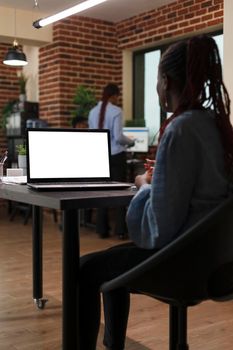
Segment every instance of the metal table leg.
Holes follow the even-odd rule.
[[[79,249],[79,217],[77,209],[65,210],[63,217],[63,313],[62,317],[63,327],[63,337],[62,350],[79,350],[79,336],[78,317],[79,313],[78,304],[78,286],[79,258],[80,254]]]
[[[33,298],[38,308],[43,309],[47,299],[43,299],[43,265],[42,260],[43,256],[42,247],[42,208],[38,206],[32,206],[32,222],[33,220],[32,229],[32,250],[33,282]]]

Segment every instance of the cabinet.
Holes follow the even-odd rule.
[[[25,101],[26,102],[21,102],[15,105],[13,111],[8,119],[6,130],[7,139],[8,155],[8,166],[12,167],[17,166],[17,156],[16,147],[17,145],[25,143],[25,136],[26,124],[28,119],[37,119],[39,116],[39,104],[35,102],[31,102]]]

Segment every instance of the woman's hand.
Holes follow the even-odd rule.
[[[145,172],[145,173],[141,175],[137,175],[135,179],[135,184],[138,189],[143,185],[148,183],[147,180],[147,172]]]
[[[144,163],[144,167],[146,170],[147,171],[152,172],[152,174],[155,166],[155,160],[146,159],[146,163]]]
[[[144,166],[146,170],[146,177],[147,183],[151,183],[152,178],[155,166],[155,160],[146,159],[146,164],[145,162]]]
[[[146,184],[150,184],[152,179],[155,164],[155,160],[146,159],[146,163],[144,165],[146,172],[144,174],[136,176],[135,180],[135,184],[139,189],[142,185]]]

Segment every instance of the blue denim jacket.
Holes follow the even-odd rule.
[[[140,247],[150,249],[163,247],[219,204],[228,195],[229,187],[225,170],[224,153],[216,123],[212,111],[190,110],[177,117],[168,125],[160,142],[157,153],[156,163],[151,185],[143,185],[132,200],[127,213],[127,221],[130,238]]]

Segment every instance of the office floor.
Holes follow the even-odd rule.
[[[27,225],[23,225],[23,218],[18,215],[10,223],[5,209],[0,208],[0,321],[0,350],[61,350],[61,253],[61,234],[51,214],[45,214],[44,231],[44,297],[50,299],[44,310],[38,310],[33,303],[32,297],[31,270],[31,220]],[[233,302],[222,303],[206,302],[189,310],[189,338],[190,350],[232,350],[233,338]],[[168,350],[168,306],[147,297],[133,295],[132,300],[128,331],[126,350]],[[99,239],[93,229],[82,228],[81,237],[81,254],[121,243],[113,237],[103,240]],[[103,331],[101,326],[98,350],[103,350],[101,343],[101,335]]]

